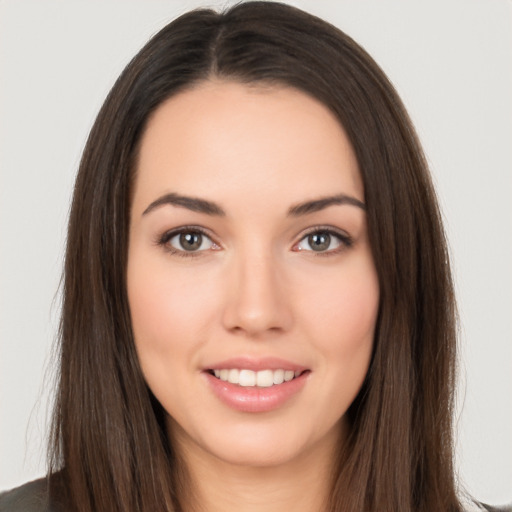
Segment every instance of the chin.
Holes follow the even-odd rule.
[[[326,432],[321,433],[322,429],[296,419],[292,422],[285,422],[277,418],[270,419],[261,417],[259,421],[233,423],[227,428],[215,428],[200,432],[188,432],[171,421],[172,437],[179,446],[187,446],[189,451],[192,445],[198,457],[210,456],[226,464],[244,467],[265,468],[284,466],[308,457],[312,454],[321,452],[324,446],[332,456],[333,443],[337,444],[343,430],[338,423]]]
[[[224,446],[215,446],[212,454],[226,463],[233,465],[260,468],[265,468],[282,466],[291,462],[303,453],[304,447],[299,444],[294,444],[289,440],[284,444],[282,438],[278,440],[253,439],[246,442],[229,442]]]

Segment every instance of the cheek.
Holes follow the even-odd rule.
[[[319,363],[323,381],[329,390],[327,401],[333,415],[342,414],[357,395],[367,373],[373,348],[375,327],[379,306],[379,290],[376,272],[371,261],[358,260],[337,272],[331,273],[330,279],[323,279],[324,287],[309,287],[311,300],[301,302],[302,317],[307,319],[308,336],[314,343],[320,356]],[[331,406],[335,403],[339,404],[338,408]]]
[[[324,340],[328,346],[352,348],[356,349],[359,345],[372,342],[379,305],[379,291],[377,275],[373,263],[369,260],[355,260],[353,265],[348,265],[339,271],[333,272],[327,277],[314,283],[310,283],[308,296],[309,300],[302,300],[301,310],[309,312],[305,315],[309,320],[311,325],[317,332],[317,339]],[[338,339],[338,343],[331,342]],[[323,283],[320,287],[317,282]]]
[[[127,288],[135,346],[143,375],[150,389],[168,413],[179,416],[183,411],[190,410],[194,391],[188,384],[190,375],[197,371],[197,363],[195,355],[207,341],[213,313],[213,294],[212,280],[200,279],[200,273],[193,273],[171,266],[165,258],[149,258],[143,254],[138,255],[133,251],[128,265]]]
[[[143,259],[134,256],[128,267],[128,297],[136,348],[143,368],[150,362],[159,361],[164,362],[162,356],[172,354],[174,359],[200,345],[206,340],[208,328],[211,324],[214,302],[212,280],[200,280],[196,274],[174,268],[165,261],[152,261],[145,265]]]

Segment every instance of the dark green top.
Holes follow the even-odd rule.
[[[0,512],[58,512],[58,509],[49,503],[47,489],[48,483],[46,478],[33,481],[11,490],[0,493]]]
[[[47,479],[43,478],[25,484],[12,490],[0,493],[0,512],[56,512],[63,511],[54,503],[49,503],[48,494],[48,483]],[[474,505],[467,508],[467,512],[481,511],[492,512],[512,512],[512,506],[500,507],[493,507],[475,502]]]

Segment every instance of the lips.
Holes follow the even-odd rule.
[[[283,406],[303,389],[311,372],[308,368],[280,359],[271,359],[257,360],[250,358],[237,358],[213,364],[203,372],[210,387],[216,397],[231,408],[241,412],[268,412]]]

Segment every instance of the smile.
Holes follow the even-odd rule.
[[[224,368],[222,369],[215,369],[210,371],[217,379],[244,387],[260,387],[265,388],[291,381],[295,378],[300,376],[302,372],[298,370],[297,371],[280,369],[273,370],[271,369],[266,369],[258,371],[254,371],[249,369],[242,369],[234,368],[228,369]]]
[[[276,365],[271,369],[259,364],[252,364],[257,368],[249,369],[241,365],[237,369],[238,363],[226,365],[220,365],[216,368],[206,370],[202,372],[211,391],[222,403],[235,410],[247,413],[256,413],[269,412],[283,406],[300,393],[310,379],[311,370],[306,368],[285,369]]]

